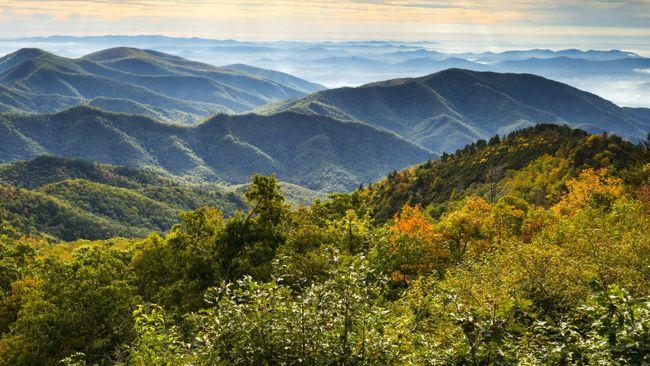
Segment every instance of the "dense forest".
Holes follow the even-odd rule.
[[[151,170],[183,180],[206,183],[242,184],[249,183],[251,175],[258,173],[267,175],[276,174],[280,180],[321,192],[350,191],[361,183],[378,179],[394,169],[402,169],[436,155],[390,132],[374,128],[366,124],[340,121],[324,116],[308,116],[292,112],[281,113],[269,116],[250,114],[231,115],[219,114],[193,126],[181,126],[164,123],[145,116],[113,113],[85,106],[79,106],[54,114],[30,114],[0,113],[0,163],[9,163],[45,155],[76,158],[114,165]]]
[[[267,364],[356,365],[408,364],[413,365],[642,365],[650,362],[650,139],[634,144],[608,134],[592,135],[562,126],[541,125],[485,141],[481,140],[438,159],[392,174],[382,180],[348,193],[333,194],[310,205],[291,209],[274,176],[255,175],[245,194],[246,205],[227,218],[219,209],[203,207],[181,213],[180,221],[164,234],[154,232],[144,238],[69,241],[55,243],[37,233],[26,232],[2,218],[0,246],[0,365],[263,365]],[[126,175],[111,187],[137,189],[149,181]],[[32,176],[21,191],[44,186],[46,193],[66,192]],[[5,179],[20,182],[15,176],[5,172]],[[90,174],[76,179],[93,180]]]
[[[50,241],[84,239],[107,239],[115,236],[130,237],[142,237],[153,231],[167,231],[177,222],[179,213],[205,206],[218,207],[225,216],[231,216],[236,210],[246,207],[239,194],[215,185],[190,185],[144,170],[106,165],[87,161],[49,156],[42,156],[34,159],[0,166],[0,218],[14,229],[24,234],[37,235]]]

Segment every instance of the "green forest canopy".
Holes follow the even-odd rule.
[[[289,209],[274,177],[255,176],[245,196],[249,207],[227,219],[215,208],[201,208],[181,214],[181,221],[164,235],[153,233],[146,238],[72,242],[48,245],[37,237],[4,234],[0,242],[0,365],[58,364],[191,365],[238,364],[430,364],[455,365],[522,364],[641,364],[650,362],[650,271],[650,153],[647,143],[632,145],[614,136],[590,135],[561,127],[542,126],[490,141],[479,142],[442,159],[389,175],[384,181],[348,194],[337,194],[298,209]]]

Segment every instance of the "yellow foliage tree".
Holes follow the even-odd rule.
[[[449,213],[443,216],[437,227],[448,250],[453,261],[459,261],[463,259],[467,252],[478,253],[485,251],[490,245],[489,240],[486,240],[492,223],[492,206],[484,199],[480,197],[468,197],[460,208]]]
[[[570,179],[567,183],[568,192],[561,201],[552,207],[552,211],[557,214],[564,216],[570,215],[576,212],[581,208],[591,203],[610,203],[622,196],[623,192],[621,179],[607,175],[605,170],[586,169],[576,178]]]

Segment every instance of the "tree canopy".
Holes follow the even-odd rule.
[[[0,365],[249,365],[254,364],[365,365],[548,365],[641,365],[650,362],[650,156],[643,145],[633,145],[611,136],[588,135],[560,127],[540,127],[476,145],[446,158],[390,175],[387,179],[347,194],[337,194],[293,210],[285,201],[275,176],[255,175],[245,197],[248,207],[227,218],[216,208],[204,207],[182,213],[179,222],[164,233],[152,233],[144,238],[70,241],[54,244],[41,237],[5,227],[0,242]]]

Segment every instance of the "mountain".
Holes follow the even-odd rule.
[[[478,139],[509,132],[516,129],[541,123],[566,124],[593,132],[613,132],[632,140],[643,138],[650,127],[648,122],[604,99],[561,83],[530,74],[509,74],[471,71],[460,69],[451,69],[418,78],[398,79],[364,85],[356,88],[344,88],[321,91],[303,98],[260,108],[259,113],[276,113],[280,111],[292,111],[312,115],[325,115],[344,120],[358,121],[397,133],[402,137],[434,152],[452,151]]]
[[[190,46],[215,46],[220,45],[231,46],[240,44],[245,45],[250,43],[231,40],[221,40],[193,37],[189,38],[185,37],[173,37],[158,35],[112,35],[90,36],[76,36],[55,35],[51,36],[46,36],[26,37],[15,39],[14,42],[27,43],[50,43],[73,44],[94,45],[98,44],[103,45],[112,45],[119,44],[138,45],[138,47],[167,46],[177,45]]]
[[[568,49],[555,51],[547,49],[533,49],[529,50],[513,50],[497,53],[487,52],[479,54],[468,54],[458,55],[483,63],[496,63],[506,61],[525,60],[533,58],[543,59],[560,58],[564,57],[568,58],[595,61],[604,61],[628,58],[639,58],[640,56],[632,52],[613,49],[611,50],[588,50]]]
[[[276,173],[281,181],[298,184],[310,189],[327,191],[346,190],[378,178],[388,172],[428,159],[432,154],[390,132],[378,130],[366,124],[339,121],[325,116],[307,116],[291,112],[285,112],[270,116],[248,115],[218,115],[197,125],[189,127],[162,123],[143,116],[117,114],[86,107],[77,107],[60,113],[43,115],[28,115],[8,114],[0,115],[0,163],[28,159],[44,154],[85,159],[109,164],[151,169],[161,173],[201,181],[219,181],[229,183],[247,183],[253,173],[271,174]]]
[[[623,109],[637,117],[639,119],[643,121],[648,125],[650,125],[650,108],[638,108],[624,107]]]
[[[320,87],[292,76],[251,67],[250,72],[222,68],[155,51],[121,47],[102,50],[77,59],[64,58],[38,49],[22,49],[0,59],[0,110],[48,113],[59,111],[75,105],[87,104],[117,112],[130,113],[140,113],[169,121],[191,123],[217,112],[243,112],[273,101],[303,96]],[[288,81],[291,85],[282,84],[283,79]]]
[[[418,58],[428,58],[441,60],[446,59],[450,57],[450,55],[440,52],[432,50],[422,49],[415,49],[417,50],[400,51],[396,51],[392,52],[384,53],[378,56],[384,59],[397,60],[402,60]]]
[[[81,179],[101,184],[130,189],[138,189],[147,186],[173,186],[178,185],[169,179],[149,171],[131,168],[107,165],[81,160],[44,155],[33,159],[6,164],[0,166],[0,179],[3,183],[21,188],[33,189],[65,180],[76,179]]]
[[[620,49],[603,50],[581,49],[552,50],[548,49],[512,49],[501,52],[472,52],[460,53],[442,52],[442,45],[432,42],[402,42],[398,41],[376,42],[252,41],[215,40],[195,38],[180,38],[157,36],[110,36],[76,37],[55,36],[0,41],[0,54],[21,46],[30,47],[42,45],[56,54],[79,58],[89,51],[95,51],[110,47],[133,47],[151,49],[218,66],[234,64],[243,64],[280,71],[324,85],[329,88],[361,85],[375,81],[426,75],[452,67],[482,71],[531,73],[553,79],[593,93],[622,105],[649,107],[648,102],[642,98],[647,89],[636,88],[640,84],[650,81],[650,74],[642,72],[649,67],[636,67],[633,63],[644,63],[642,56],[628,50]],[[473,43],[473,47],[494,46],[479,43]],[[560,59],[541,63],[540,59]],[[113,110],[128,113],[128,108]],[[181,115],[175,119],[192,119]],[[0,105],[0,110],[8,110],[7,106]],[[149,114],[155,118],[161,118],[159,114]],[[607,62],[622,60],[621,64]],[[297,84],[286,84],[296,89]]]
[[[616,75],[639,75],[638,70],[650,69],[650,59],[638,57],[632,58],[625,58],[609,60],[590,60],[567,57],[557,57],[553,58],[532,58],[521,60],[512,60],[500,62],[493,65],[493,71],[524,72],[541,74],[547,77],[560,78],[574,78],[578,76],[606,76],[613,77]]]
[[[485,70],[486,66],[460,58],[454,57],[441,59],[429,57],[421,57],[419,58],[412,58],[395,64],[395,66],[401,68],[409,70],[428,70],[428,72],[440,71],[451,68],[459,68],[477,70]]]
[[[325,89],[327,89],[324,86],[304,80],[283,72],[260,68],[243,64],[233,64],[224,66],[224,69],[235,70],[258,76],[265,79],[270,80],[308,94]]]
[[[61,95],[45,94],[36,94],[20,90],[0,84],[0,112],[15,112],[34,111],[38,110],[45,111],[55,111],[65,109],[75,105],[76,103],[81,102],[79,98]]]
[[[231,215],[238,209],[243,209],[245,205],[239,195],[221,190],[202,188],[182,184],[150,172],[129,168],[111,166],[75,159],[42,156],[32,160],[0,165],[0,216],[23,233],[48,236],[61,240],[92,239],[103,239],[115,236],[145,236],[152,231],[165,231],[178,221],[178,213],[204,206],[216,206],[227,215]]]
[[[334,72],[340,67],[348,68],[352,70],[362,70],[366,68],[371,68],[372,71],[376,71],[376,69],[386,67],[386,62],[368,57],[354,56],[332,56],[313,60],[310,62],[324,68],[332,67]],[[293,62],[301,62],[302,60],[298,59],[294,59]]]
[[[521,198],[532,204],[547,207],[555,203],[564,192],[566,180],[587,168],[609,167],[622,172],[629,168],[642,166],[650,160],[649,152],[615,135],[590,135],[583,131],[555,125],[543,124],[513,132],[502,138],[493,138],[488,141],[480,140],[464,147],[451,155],[446,154],[440,159],[426,162],[392,174],[360,191],[366,197],[376,219],[383,221],[390,219],[406,204],[419,205],[427,209],[435,216],[444,211],[451,200],[469,196],[484,196],[490,203],[506,195]]]

